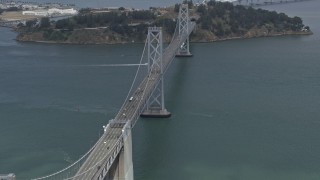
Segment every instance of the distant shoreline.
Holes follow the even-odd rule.
[[[174,6],[163,8],[151,8],[147,10],[126,9],[122,7],[114,9],[84,9],[80,10],[78,15],[68,18],[55,21],[51,21],[47,17],[37,21],[29,21],[15,29],[18,33],[16,40],[22,42],[27,42],[67,44],[121,44],[144,43],[147,35],[148,27],[162,27],[163,41],[170,42],[176,28],[180,5],[176,3]],[[196,23],[196,30],[190,34],[190,42],[213,42],[237,39],[244,39],[262,37],[269,37],[289,35],[309,35],[313,34],[309,26],[305,26],[301,18],[296,16],[292,17],[282,13],[260,9],[253,9],[252,7],[236,6],[228,2],[223,2],[209,1],[205,4],[195,5],[191,1],[187,1],[188,5],[189,20]]]
[[[266,35],[257,36],[243,37],[244,36],[233,37],[219,38],[214,40],[202,41],[196,41],[191,39],[190,42],[193,43],[210,43],[223,41],[238,40],[246,39],[263,38],[283,36],[294,36],[309,35],[313,35],[313,32],[311,31],[307,31],[309,32],[292,32],[278,33],[274,33]],[[77,43],[73,42],[53,41],[46,41],[30,40],[26,40],[16,39],[18,38],[14,39],[19,42],[41,43],[48,44],[57,44],[76,45],[109,45],[128,44],[142,44],[145,42],[114,42],[112,43],[108,42],[100,43],[102,42],[92,43]]]

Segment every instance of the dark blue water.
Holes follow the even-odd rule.
[[[141,119],[133,131],[133,151],[135,179],[142,180],[184,179],[189,180],[199,179],[204,180],[315,180],[320,178],[320,115],[319,111],[320,103],[320,30],[319,0],[278,6],[267,7],[293,15],[301,16],[314,32],[313,36],[292,36],[239,40],[191,45],[192,58],[175,60],[166,75],[166,106],[174,115],[169,119],[163,120]],[[124,99],[135,71],[135,67],[101,67],[92,65],[123,63],[138,63],[144,45],[101,45],[97,46],[55,45],[28,43],[18,43],[14,41],[15,34],[8,29],[0,28],[0,173],[15,172],[20,180],[47,174],[60,169],[86,152],[102,132],[102,125],[115,116]]]

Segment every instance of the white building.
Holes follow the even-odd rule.
[[[32,10],[39,9],[39,6],[38,5],[28,4],[22,4],[21,6],[23,10]]]
[[[22,14],[25,15],[43,16],[58,16],[71,15],[75,15],[79,12],[78,11],[72,8],[68,9],[61,9],[55,8],[51,8],[49,9],[39,10],[27,11],[23,11]]]
[[[64,15],[75,15],[79,12],[78,11],[72,8],[68,9],[61,9],[55,8],[52,8],[48,9],[49,16],[50,15],[55,15],[53,14]]]
[[[49,16],[48,11],[46,10],[36,10],[32,11],[23,11],[22,14],[25,15],[41,16]]]

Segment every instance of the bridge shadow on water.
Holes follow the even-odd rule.
[[[167,71],[169,71],[166,78],[165,79],[165,86],[166,91],[165,96],[165,100],[168,111],[170,111],[171,112],[173,117],[176,115],[174,115],[174,111],[176,108],[178,103],[179,102],[175,100],[177,96],[183,92],[185,86],[186,80],[185,78],[188,72],[188,69],[190,65],[190,61],[194,60],[194,58],[190,57],[187,58],[183,57],[176,57],[172,65],[174,65]]]

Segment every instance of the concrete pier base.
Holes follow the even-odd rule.
[[[124,140],[124,146],[118,157],[118,161],[114,174],[113,178],[110,180],[134,180],[133,164],[132,159],[132,139],[131,128],[129,129],[125,129],[128,131],[127,134],[127,135]]]
[[[194,55],[190,53],[179,52],[174,56],[179,57],[191,57]]]
[[[140,116],[146,118],[167,118],[171,116],[171,113],[165,109],[163,110],[159,108],[148,108],[150,109],[146,110],[142,113],[141,114]]]

